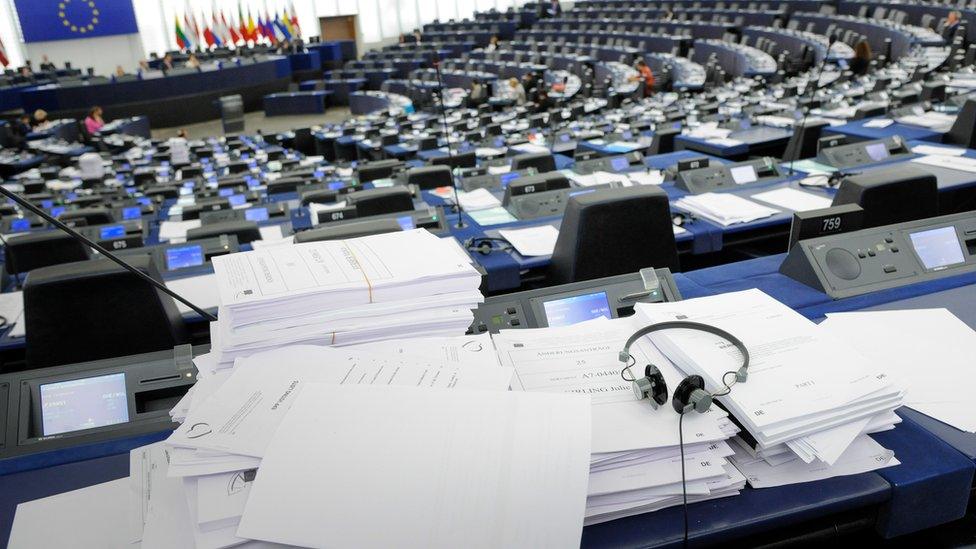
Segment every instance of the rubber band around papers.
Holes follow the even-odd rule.
[[[347,241],[342,241],[344,246],[349,252],[352,258],[356,263],[360,270],[365,282],[366,282],[368,293],[368,303],[373,304],[373,291],[371,282],[365,272],[365,270],[362,264],[356,255],[352,247],[347,244]],[[334,341],[334,332],[333,334],[333,343]]]

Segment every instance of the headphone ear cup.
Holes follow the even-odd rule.
[[[690,405],[701,413],[707,410],[711,403],[711,399],[707,398],[707,404],[701,396],[710,397],[704,390],[704,381],[702,377],[698,375],[691,375],[683,379],[677,388],[672,398],[672,405],[676,412],[683,414]]]
[[[654,365],[648,364],[645,368],[644,377],[633,382],[633,388],[635,392],[635,396],[640,400],[648,397],[651,401],[652,407],[656,409],[657,407],[666,403],[668,397],[667,384],[662,374]]]

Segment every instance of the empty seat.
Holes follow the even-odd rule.
[[[116,222],[110,208],[85,208],[74,210],[64,211],[57,219],[69,225],[81,223],[88,226],[92,225],[109,224]]]
[[[347,195],[347,203],[356,207],[356,216],[361,217],[391,213],[409,211],[414,210],[413,198],[408,188],[401,186],[371,189],[353,192]]]
[[[216,237],[223,235],[233,235],[237,236],[238,242],[242,244],[249,243],[255,240],[261,240],[261,236],[259,228],[256,222],[243,220],[236,220],[209,224],[187,231],[186,237],[187,241],[199,240]]]
[[[396,160],[381,160],[360,165],[357,171],[357,176],[360,183],[364,183],[381,179],[392,177],[395,168],[402,164]]]
[[[943,138],[943,143],[959,145],[968,148],[972,148],[976,147],[976,100],[971,99],[967,99],[960,111],[953,125]]]
[[[476,154],[473,150],[468,152],[455,154],[448,156],[437,157],[429,161],[431,165],[446,165],[452,168],[462,168],[475,167],[477,164],[477,159]]]
[[[59,231],[47,231],[43,232],[26,234],[8,238],[4,251],[5,257],[5,268],[8,273],[15,275],[29,272],[38,268],[86,260],[90,258],[90,248],[67,234]]]
[[[424,190],[434,189],[440,187],[453,185],[453,179],[450,167],[442,165],[437,165],[433,166],[423,166],[409,170],[406,175],[406,183],[416,185],[419,189]]]
[[[531,168],[535,168],[539,173],[543,173],[556,170],[555,159],[551,153],[530,153],[517,155],[512,158],[511,165],[511,170],[519,170]]]
[[[817,155],[818,149],[818,142],[824,128],[829,126],[828,122],[823,120],[813,121],[808,120],[802,124],[797,123],[795,127],[792,135],[786,147],[782,160],[785,161],[793,161],[813,157]]]
[[[864,228],[880,226],[937,216],[938,212],[938,193],[936,176],[920,168],[903,164],[898,166],[871,170],[845,178],[841,183],[833,201],[833,205],[858,204],[864,209]]]
[[[328,226],[300,232],[295,234],[295,243],[301,243],[352,238],[399,231],[403,229],[395,218],[383,218],[359,221],[332,226]]]
[[[106,259],[46,267],[30,272],[24,290],[24,314],[27,332],[26,361],[31,369],[170,349],[189,342],[183,320],[174,300],[142,279]],[[148,256],[134,256],[128,259],[131,265],[157,280],[161,280],[158,270]]]
[[[553,254],[549,274],[550,283],[560,284],[634,272],[647,267],[678,269],[678,260],[667,194],[662,189],[654,187],[632,187],[627,188],[600,190],[574,196],[569,199]]]

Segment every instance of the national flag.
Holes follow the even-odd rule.
[[[279,36],[279,40],[291,40],[291,34],[286,26],[279,17],[277,13],[274,20],[274,27],[276,31],[276,35]]]
[[[208,46],[213,46],[218,43],[218,42],[210,27],[206,26],[203,32],[203,37]]]
[[[289,6],[288,12],[291,17],[291,25],[294,30],[293,34],[300,37],[301,35],[301,30],[297,16],[297,12],[294,7],[294,3],[290,1]]]
[[[231,15],[231,23],[230,25],[224,17],[222,10],[221,15],[222,23],[228,34],[230,39],[230,42],[236,45],[238,43],[242,40],[240,35],[237,29],[237,26],[233,24],[233,15]]]
[[[181,28],[178,15],[175,18],[175,29],[176,41],[179,49],[189,49],[190,43],[188,39]],[[5,61],[3,65],[6,65]]]
[[[287,34],[290,36],[294,36],[295,34],[293,27],[292,27],[289,15],[286,9],[283,9],[281,19],[281,23],[284,24],[285,30],[287,30]]]
[[[257,29],[249,7],[248,14],[248,18],[246,32],[247,36],[247,40],[253,42],[257,42]]]
[[[9,65],[9,59],[4,45],[1,39],[0,42],[0,63],[5,67]]]
[[[183,29],[184,36],[187,41],[187,45],[186,49],[191,50],[200,45],[198,34],[194,32],[194,27],[191,23],[190,16],[184,12],[184,24]]]
[[[221,20],[218,16],[217,10],[212,12],[212,23],[211,28],[218,46],[226,45],[230,40],[229,35]]]

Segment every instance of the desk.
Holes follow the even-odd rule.
[[[117,134],[122,134],[145,138],[149,139],[151,136],[149,119],[145,116],[137,116],[123,119],[117,119],[107,123],[97,134],[100,137]]]
[[[264,108],[266,117],[276,116],[325,113],[326,107],[326,100],[334,92],[321,90],[317,91],[285,92],[270,94],[264,97]]]
[[[675,138],[675,149],[696,151],[731,160],[743,160],[751,156],[770,156],[776,158],[781,157],[792,134],[791,129],[760,126],[731,133],[728,138],[741,142],[737,144],[714,144],[705,139],[684,135],[680,135]]]
[[[852,142],[881,139],[892,137],[896,135],[900,136],[906,140],[914,140],[941,143],[943,136],[943,132],[917,126],[912,126],[896,122],[884,128],[865,127],[866,124],[875,118],[867,118],[860,120],[852,121],[842,125],[825,127],[823,131],[826,135],[833,134],[844,135]]]
[[[348,105],[350,100],[350,95],[363,87],[366,83],[366,78],[348,78],[342,79],[325,80],[325,89],[332,92],[334,104],[339,105]]]

